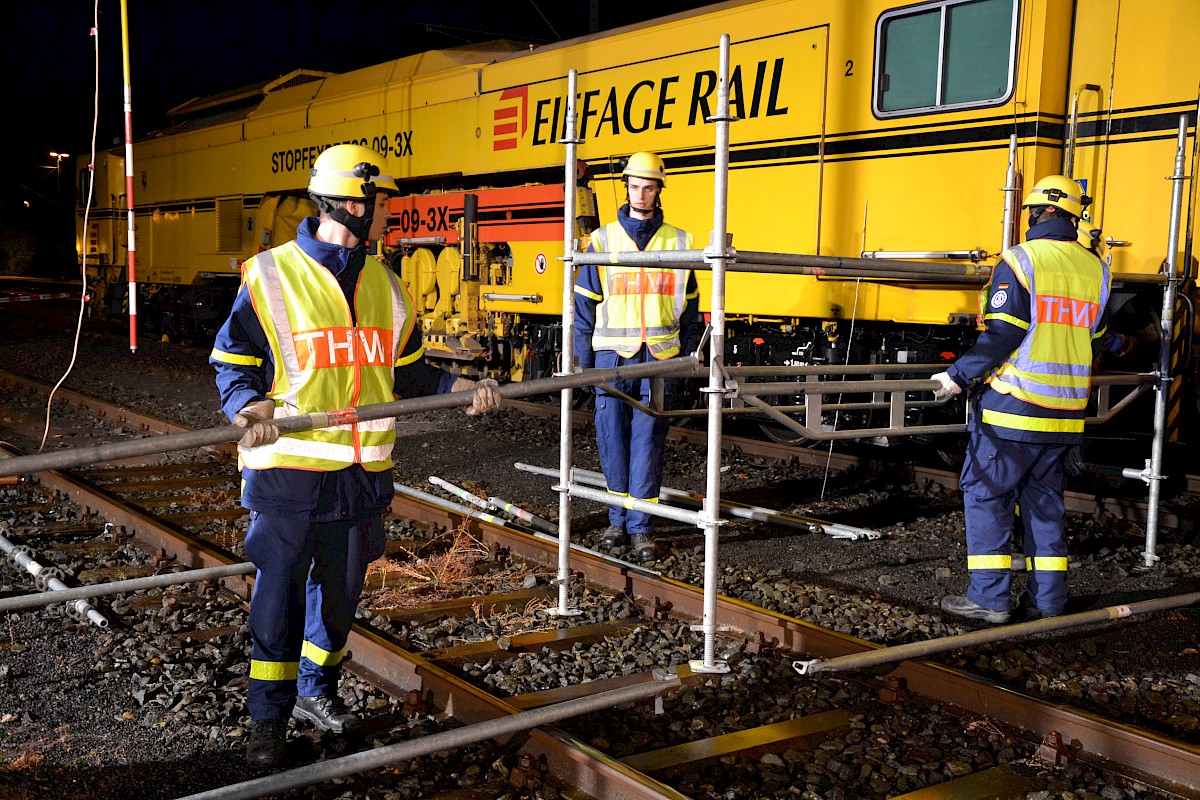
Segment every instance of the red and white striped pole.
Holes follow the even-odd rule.
[[[125,144],[126,191],[128,216],[127,252],[128,305],[129,319],[129,343],[131,351],[135,353],[137,349],[137,301],[136,268],[135,216],[133,169],[133,136],[131,112],[131,89],[127,0],[121,0],[120,6],[121,10]]]

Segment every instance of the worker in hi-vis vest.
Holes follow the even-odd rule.
[[[580,268],[575,285],[575,354],[582,368],[608,368],[671,358],[694,345],[699,294],[695,276],[690,269],[586,265]],[[635,410],[598,386],[595,399],[595,422],[600,460],[609,493],[657,503],[661,486],[663,451],[669,421]],[[694,241],[688,232],[664,222],[660,199],[665,182],[664,161],[656,154],[641,151],[630,156],[623,171],[627,202],[618,210],[617,219],[591,233],[589,252],[616,252],[691,249]],[[609,507],[609,524],[602,536],[601,547],[611,550],[628,545],[631,557],[644,562],[655,558],[652,515],[618,505]],[[617,381],[613,388],[650,403],[650,379]],[[674,382],[666,381],[668,394]]]
[[[224,412],[247,432],[239,442],[243,505],[252,511],[243,549],[258,569],[249,614],[252,649],[247,702],[254,727],[247,741],[246,756],[250,763],[270,768],[283,760],[289,717],[341,735],[361,724],[337,695],[342,659],[369,563],[384,554],[385,534],[382,517],[393,496],[393,452],[396,418],[365,421],[348,419],[326,428],[280,435],[266,420],[373,404],[443,392],[476,390],[468,415],[497,408],[500,398],[493,380],[474,382],[427,365],[411,297],[393,272],[367,250],[384,233],[387,197],[399,192],[382,156],[365,146],[343,144],[324,149],[312,165],[308,189],[321,214],[303,221],[294,240],[248,259],[231,314],[217,335],[211,356]]]
[[[935,375],[938,399],[959,394],[974,381],[984,380],[969,421],[970,439],[960,483],[964,495],[969,587],[965,595],[944,597],[940,606],[948,613],[1003,624],[1013,617],[1011,531],[1018,502],[1024,529],[1027,584],[1024,597],[1016,604],[1032,616],[1062,615],[1068,598],[1063,456],[1082,439],[1090,388],[1095,343],[1104,333],[1110,278],[1108,266],[1078,242],[1078,225],[1090,200],[1075,181],[1057,174],[1040,180],[1023,201],[1029,224],[1025,243],[1005,250],[980,298],[984,329],[976,343],[944,372]]]

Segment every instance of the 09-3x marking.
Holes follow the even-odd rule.
[[[397,215],[401,231],[406,234],[416,234],[424,230],[434,234],[452,229],[449,219],[449,206],[431,206],[423,210],[418,208],[402,209]]]

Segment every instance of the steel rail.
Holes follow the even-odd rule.
[[[346,669],[397,697],[418,689],[427,700],[465,724],[497,720],[519,713],[518,709],[382,637],[364,625],[355,625],[348,638]],[[74,502],[118,525],[148,552],[157,553],[184,566],[223,567],[232,571],[222,582],[226,588],[244,600],[249,598],[252,582],[250,565],[233,562],[224,554],[186,536],[173,526],[126,505],[120,498],[60,471],[42,472],[37,479],[44,488],[70,497]],[[618,796],[637,800],[686,799],[660,782],[618,763],[593,757],[582,744],[549,731],[534,731],[532,737],[550,762],[570,771],[567,779],[575,784],[599,787],[599,796]],[[396,513],[406,514],[419,521],[444,525],[453,521],[457,526],[459,517],[396,496],[392,508]],[[95,408],[108,404],[92,402]],[[490,531],[504,529],[489,525]]]
[[[1024,729],[1042,738],[1054,731],[1060,733],[1065,741],[1077,741],[1083,750],[1119,763],[1134,766],[1183,786],[1200,788],[1200,748],[1082,711],[1047,702],[955,669],[918,659],[901,661],[888,676],[902,681],[927,699],[982,713],[1011,726]],[[735,598],[719,596],[718,625],[753,638],[758,636],[787,650],[828,659],[880,650],[882,646],[785,615],[767,611]],[[699,619],[703,611],[703,591],[672,579],[623,568],[580,553],[573,564],[590,583],[602,585],[645,599],[656,597],[661,604],[670,603],[674,616]],[[482,528],[480,534],[519,556],[545,564],[550,557],[548,543],[526,534]]]

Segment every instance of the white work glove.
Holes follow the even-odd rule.
[[[935,399],[942,400],[960,394],[962,389],[945,371],[931,375],[931,379],[940,385],[934,389],[934,395]]]
[[[499,407],[502,399],[500,395],[496,390],[499,386],[498,382],[493,379],[484,379],[476,382],[466,378],[457,378],[452,387],[452,391],[466,391],[474,389],[474,395],[472,405],[466,409],[466,415],[474,416],[489,412]]]
[[[232,420],[234,426],[247,429],[247,431],[238,442],[241,447],[250,448],[271,444],[278,440],[279,434],[276,427],[265,422],[274,417],[275,405],[273,400],[267,399],[253,402],[241,410]]]

